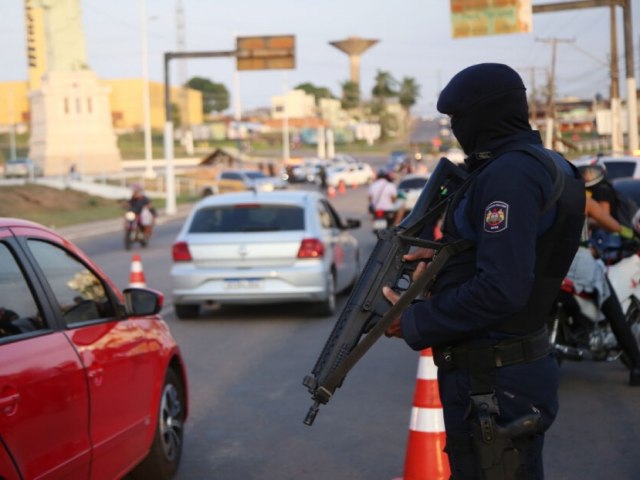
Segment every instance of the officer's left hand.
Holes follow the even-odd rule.
[[[398,316],[385,331],[385,336],[389,338],[394,337],[399,338],[403,338],[401,322],[401,318],[402,317]],[[382,290],[383,295],[393,304],[397,302],[400,297],[398,294],[389,287],[385,286]]]

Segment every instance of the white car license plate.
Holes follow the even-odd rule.
[[[383,219],[377,219],[373,221],[373,227],[375,230],[379,230],[386,229],[387,227],[387,220]]]
[[[250,289],[251,290],[259,289],[263,287],[262,279],[258,278],[243,278],[239,279],[224,279],[224,288],[228,290]]]

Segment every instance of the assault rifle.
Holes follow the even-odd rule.
[[[451,256],[469,246],[469,241],[459,241],[448,245],[419,238],[424,226],[433,226],[444,210],[446,201],[470,175],[443,156],[430,176],[411,212],[399,225],[378,232],[378,240],[361,273],[311,373],[304,378],[303,383],[311,394],[313,403],[303,423],[312,425],[321,404],[326,404],[341,385],[347,373],[382,335],[395,318],[417,297],[422,295],[431,288],[437,274]],[[437,252],[428,265],[424,274],[412,283],[412,274],[417,264],[405,262],[402,257],[414,246],[432,248]],[[392,306],[382,293],[382,286],[388,286],[402,294],[397,303]]]

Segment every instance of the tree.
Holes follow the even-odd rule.
[[[224,84],[214,82],[209,79],[201,77],[192,77],[186,84],[187,87],[202,92],[203,98],[203,113],[221,112],[229,108],[229,92]]]
[[[324,87],[320,87],[308,82],[297,85],[295,89],[304,91],[308,94],[314,96],[316,105],[318,105],[320,99],[325,98],[334,98],[333,94],[328,88]]]
[[[386,99],[397,96],[398,92],[394,88],[398,83],[389,72],[378,70],[375,79],[375,83],[371,93],[374,99],[383,104],[386,103]]]
[[[353,109],[359,106],[360,102],[360,94],[359,87],[358,83],[351,81],[346,81],[341,84],[342,92],[341,102],[342,108],[346,110]]]
[[[399,88],[398,97],[399,102],[405,110],[409,117],[411,107],[416,103],[418,98],[420,95],[420,86],[417,84],[415,79],[411,77],[403,78]]]

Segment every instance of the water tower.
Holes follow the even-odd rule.
[[[345,53],[349,56],[351,76],[351,81],[360,86],[360,58],[363,53],[378,42],[380,40],[374,39],[365,39],[357,37],[350,37],[344,40],[329,42],[331,45]]]

